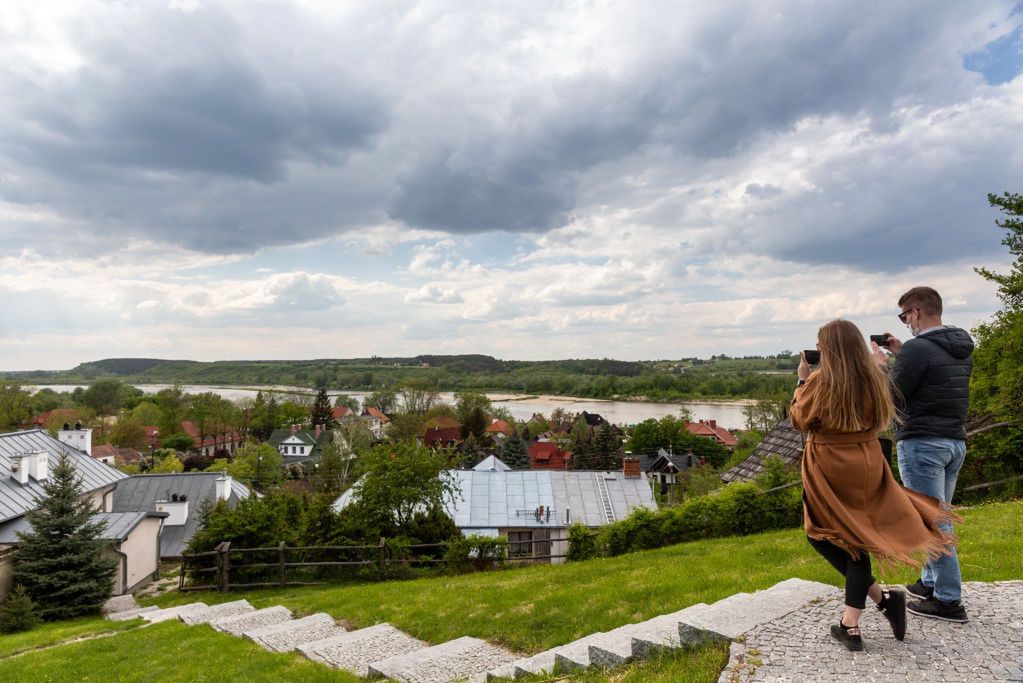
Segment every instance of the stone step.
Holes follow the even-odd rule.
[[[187,604],[158,610],[140,614],[142,618],[151,623],[159,623],[167,620],[178,619],[181,615],[208,609],[208,604],[201,602]]]
[[[102,606],[102,613],[108,614],[133,610],[140,608],[134,597],[134,595],[120,595],[109,598]]]
[[[143,614],[157,611],[161,608],[157,606],[147,606],[149,607],[144,607],[109,613],[106,618],[113,621],[124,621],[136,618],[140,618]]]
[[[218,604],[208,607],[207,609],[180,615],[181,621],[187,625],[191,626],[208,623],[217,619],[238,615],[251,612],[255,609],[247,600],[239,600]]]
[[[295,649],[301,645],[345,634],[346,630],[337,625],[333,618],[328,613],[318,613],[309,616],[284,622],[245,631],[242,635],[269,650],[277,652],[287,652]]]
[[[513,662],[517,657],[480,639],[469,637],[462,637],[438,645],[376,661],[369,665],[370,676],[380,676],[404,683],[448,683],[455,681],[479,679],[488,669]]]
[[[709,640],[734,640],[754,627],[790,613],[813,601],[826,598],[842,591],[828,584],[793,578],[778,583],[770,588],[750,594],[738,594],[712,604],[708,608],[683,621],[679,626],[680,641],[687,645]]]
[[[589,665],[588,654],[588,646],[591,641],[603,635],[601,631],[574,641],[528,657],[517,659],[509,664],[494,668],[488,672],[488,677],[513,677],[517,678],[529,675],[553,672],[557,660],[557,656],[560,652],[566,659],[568,668],[576,668]]]
[[[298,646],[296,650],[311,660],[348,671],[356,675],[365,677],[369,675],[369,665],[388,657],[404,654],[425,648],[427,644],[408,635],[389,624],[384,623]]]
[[[216,630],[233,634],[240,637],[244,631],[282,623],[292,619],[292,610],[280,605],[270,607],[215,619],[208,623]]]
[[[647,658],[659,650],[680,648],[682,644],[679,634],[679,624],[689,617],[700,613],[709,607],[703,603],[699,603],[680,611],[655,617],[646,621],[625,625],[607,632],[600,637],[592,639],[589,643],[589,657],[591,665],[605,668],[612,668],[639,659]]]

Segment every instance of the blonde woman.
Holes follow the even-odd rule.
[[[871,554],[884,565],[907,564],[919,567],[924,560],[948,553],[955,540],[936,525],[957,519],[948,506],[935,499],[906,489],[895,481],[876,436],[896,417],[888,377],[873,360],[860,329],[847,320],[833,320],[822,327],[817,335],[821,359],[819,369],[812,371],[804,355],[797,370],[799,380],[790,410],[793,427],[809,433],[801,465],[804,490],[804,525],[810,544],[845,577],[845,608],[839,624],[831,627],[831,635],[853,652],[864,649],[859,623],[868,595],[887,618],[897,639],[904,639],[906,625],[905,594],[898,590],[883,591],[871,573]]]

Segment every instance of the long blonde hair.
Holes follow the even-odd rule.
[[[818,334],[818,343],[821,353],[821,362],[816,379],[819,389],[815,392],[818,416],[822,424],[842,432],[875,431],[886,429],[897,413],[891,395],[891,384],[887,374],[873,361],[860,330],[848,320],[836,319],[821,327]]]

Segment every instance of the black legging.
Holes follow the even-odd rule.
[[[818,540],[808,537],[810,545],[846,578],[846,589],[845,604],[850,607],[864,610],[869,587],[875,583],[875,579],[871,573],[871,566],[869,554],[865,552],[860,552],[860,559],[855,560],[844,550],[826,540]]]

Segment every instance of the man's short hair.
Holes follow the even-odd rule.
[[[898,306],[904,310],[908,308],[918,308],[925,314],[929,316],[942,316],[942,300],[937,291],[932,288],[924,286],[912,288],[902,295],[898,301]]]

